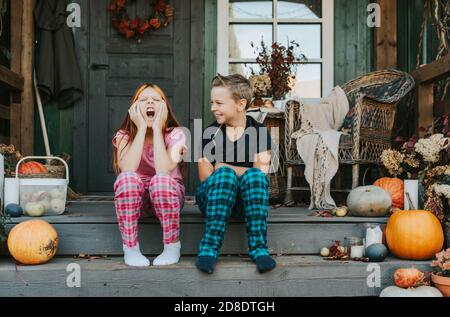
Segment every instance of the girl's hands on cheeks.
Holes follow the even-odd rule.
[[[128,111],[130,116],[130,118],[135,124],[137,126],[138,130],[145,129],[146,131],[147,127],[147,123],[141,112],[139,107],[140,105],[140,101],[136,101],[130,108]]]
[[[160,105],[157,114],[156,114],[152,124],[152,127],[154,131],[156,130],[161,131],[167,120],[168,116],[168,111],[167,106],[164,100],[163,99],[160,103]]]

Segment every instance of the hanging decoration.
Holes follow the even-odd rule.
[[[143,18],[138,15],[133,19],[130,18],[127,11],[127,0],[112,0],[109,10],[111,14],[111,22],[113,27],[127,39],[136,39],[138,43],[141,43],[144,35],[149,32],[155,31],[161,28],[169,26],[173,19],[174,13],[174,7],[169,4],[168,5],[166,0],[152,0],[151,5],[153,12],[149,17]]]

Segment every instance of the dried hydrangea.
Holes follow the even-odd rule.
[[[404,159],[404,155],[401,153],[395,150],[387,149],[389,150],[384,150],[381,156],[381,160],[386,169],[388,170],[389,174],[395,177],[403,172],[401,165]]]
[[[425,139],[421,139],[415,144],[415,148],[416,152],[422,155],[425,161],[431,163],[435,163],[439,161],[440,157],[440,153],[448,144],[449,139],[444,137],[443,134],[435,134],[430,137]]]
[[[249,80],[251,84],[252,89],[255,96],[265,96],[267,95],[271,88],[271,82],[270,77],[266,74],[262,74],[264,75],[254,75],[250,76]]]
[[[436,258],[432,261],[431,266],[436,273],[443,276],[449,276],[450,274],[450,248],[448,249],[440,252],[436,254]]]
[[[436,195],[443,196],[448,199],[450,199],[450,185],[442,184],[435,184],[434,186],[433,184],[433,189],[436,194]]]
[[[421,163],[419,159],[414,155],[416,154],[408,154],[404,159],[404,163],[415,169],[419,168]]]

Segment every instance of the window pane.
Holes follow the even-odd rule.
[[[266,18],[273,18],[272,7],[272,0],[260,1],[252,1],[234,0],[230,0],[229,7],[229,18],[239,18],[248,19],[255,18],[259,19]]]
[[[259,64],[253,63],[245,63],[247,64],[241,63],[233,63],[229,65],[229,74],[240,74],[248,78],[252,75],[252,69],[255,74],[259,74],[260,68]]]
[[[302,98],[321,98],[321,64],[302,64],[297,68],[296,79],[295,94]]]
[[[272,43],[272,25],[253,25],[235,24],[231,24],[229,30],[229,58],[256,58],[257,54],[255,52],[254,48],[251,47],[250,43],[254,42],[256,46],[260,46],[261,39],[263,39],[266,44]]]
[[[294,25],[290,24],[283,24],[278,26],[278,37],[277,41],[282,44],[295,40],[300,46],[300,52],[308,58],[321,58],[321,24],[298,24]]]
[[[278,5],[277,9],[278,13],[278,18],[297,19],[314,19],[322,17],[322,0],[292,0],[290,1],[278,1]]]

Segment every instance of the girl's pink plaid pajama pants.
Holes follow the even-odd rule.
[[[138,222],[142,215],[149,215],[153,212],[160,221],[163,231],[163,240],[164,244],[169,244],[179,240],[180,228],[180,211],[183,205],[185,192],[184,185],[173,178],[165,174],[157,174],[149,180],[143,180],[136,172],[124,172],[119,175],[114,185],[115,197],[115,205],[120,231],[122,236],[123,244],[129,247],[133,247],[137,245],[138,241]]]

